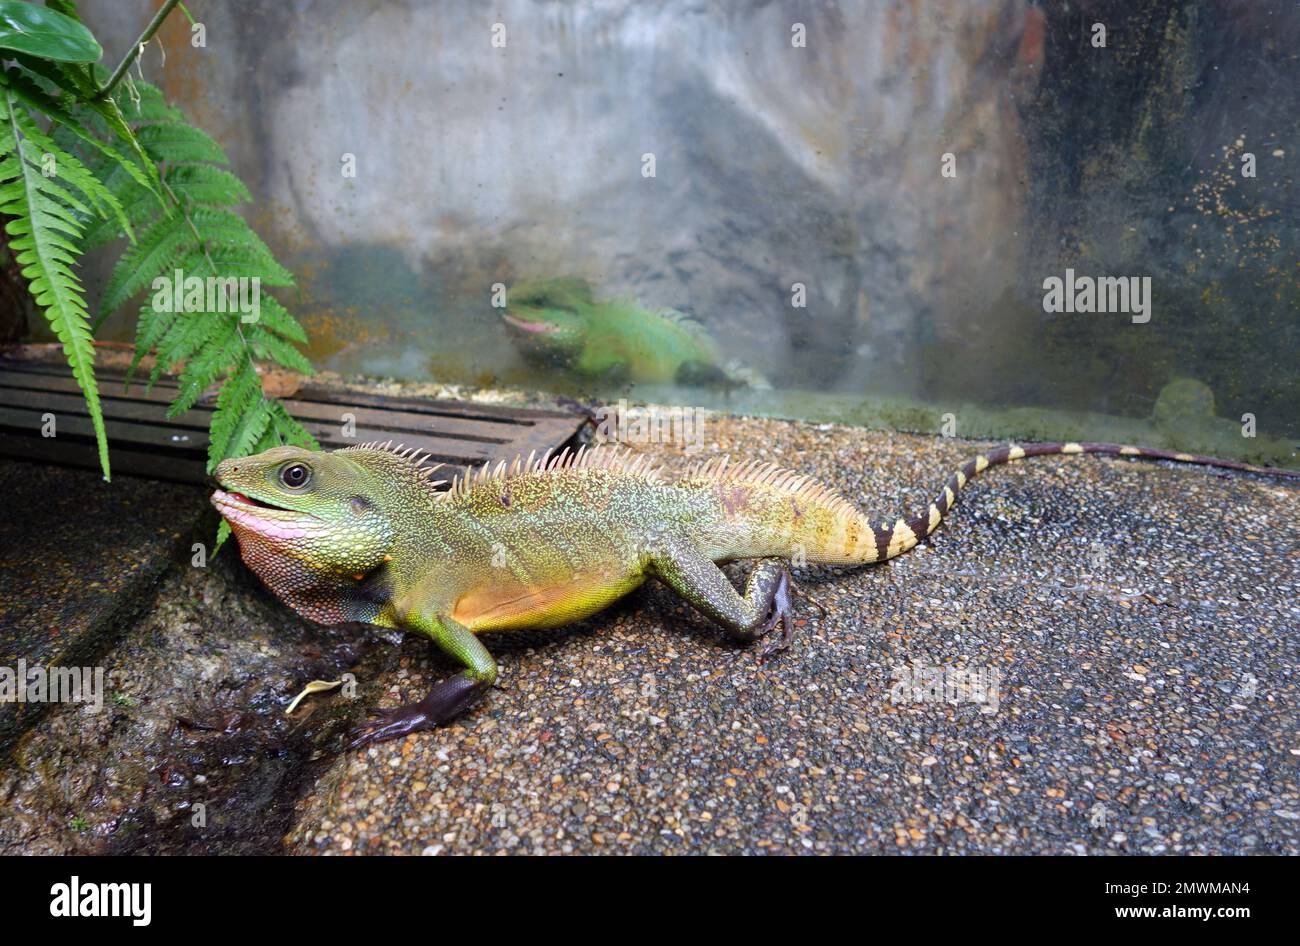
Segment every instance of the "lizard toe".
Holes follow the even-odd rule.
[[[346,748],[352,750],[374,743],[390,740],[420,730],[432,728],[437,724],[423,713],[418,704],[391,709],[373,709],[369,712],[374,718],[356,726],[348,733],[352,738]]]

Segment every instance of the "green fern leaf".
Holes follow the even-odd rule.
[[[232,205],[250,201],[251,197],[246,187],[239,178],[228,172],[208,164],[170,165],[163,176],[178,198],[190,204],[217,206]]]
[[[311,364],[300,351],[289,342],[256,324],[245,327],[245,334],[257,357],[271,360],[284,367],[303,374],[312,374]]]
[[[220,333],[223,323],[233,321],[233,316],[198,311],[181,313],[179,318],[172,323],[168,331],[156,346],[156,362],[149,381],[151,387],[164,371],[172,371],[181,361],[186,361],[212,342]]]
[[[161,275],[172,276],[167,270],[170,263],[196,243],[195,236],[182,215],[161,217],[142,233],[135,244],[121,256],[114,267],[102,297],[100,308],[101,316],[105,316],[124,304]]]
[[[240,246],[225,244],[216,244],[209,247],[207,255],[211,260],[216,272],[222,276],[258,278],[264,286],[294,286],[293,274],[271,259],[268,266],[264,255]],[[188,272],[209,272],[204,253],[197,251],[184,259],[183,268]]]
[[[218,247],[230,247],[238,250],[249,260],[260,262],[268,272],[277,272],[292,281],[292,275],[279,266],[270,250],[241,217],[227,210],[204,207],[195,207],[190,216],[209,250]]]
[[[124,382],[129,386],[140,361],[155,348],[159,340],[165,336],[178,317],[178,313],[166,310],[154,309],[150,300],[141,308],[137,325],[136,348]]]
[[[226,455],[233,457],[243,457],[258,452],[258,447],[271,422],[271,414],[268,402],[260,396],[238,415],[227,448]]]
[[[25,53],[11,51],[7,53],[24,68],[46,82],[53,91],[67,87],[76,88],[76,80],[72,80],[62,71],[60,63]]]
[[[202,349],[187,362],[179,381],[179,392],[167,410],[168,419],[178,416],[191,408],[212,384],[238,362],[244,347],[244,342],[238,337],[239,327],[236,318],[220,318],[220,324],[215,333],[203,345]]]
[[[62,149],[38,127],[22,109],[14,113],[17,125],[25,140],[23,149],[26,153],[29,142],[33,150],[41,152],[38,160],[44,173],[46,162],[51,162],[56,176],[74,187],[83,194],[96,210],[97,215],[106,216],[111,212],[130,238],[135,239],[122,206],[114,194],[71,153]]]
[[[103,174],[96,173],[108,188],[116,194],[132,227],[139,228],[150,223],[159,215],[160,205],[156,196],[150,191],[129,180],[123,180],[124,174],[109,169]],[[87,251],[97,248],[123,235],[123,230],[115,218],[105,217],[92,221],[84,232],[83,243]]]
[[[290,416],[282,403],[275,401],[267,401],[271,416],[271,421],[259,440],[252,449],[254,453],[284,445],[292,445],[315,450],[321,449],[315,438]]]
[[[162,181],[156,164],[144,148],[138,137],[123,117],[116,102],[111,97],[107,99],[93,99],[87,104],[108,126],[114,135],[127,144],[134,159],[144,170],[147,180],[145,186],[161,195],[162,189]]]
[[[271,403],[272,423],[279,437],[282,442],[312,450],[321,450],[320,446],[316,439],[297,421],[290,415],[282,403],[276,401]]]
[[[11,238],[10,247],[36,301],[59,339],[79,387],[83,392],[97,441],[99,458],[105,480],[110,479],[107,439],[93,366],[95,354],[82,287],[72,270],[79,251],[69,240],[78,238],[81,230],[66,209],[58,204],[57,193],[38,168],[24,159],[23,118],[10,90],[6,90],[0,105],[0,122],[5,130],[0,136],[0,152],[7,155],[0,163],[0,213],[13,217],[4,228]]]
[[[157,162],[181,163],[210,162],[227,164],[228,160],[224,152],[216,142],[204,132],[194,126],[179,122],[166,122],[139,126],[135,135],[147,153]]]
[[[236,245],[241,245],[251,236],[264,251],[266,246],[252,231],[244,220],[239,215],[227,210],[207,207],[195,207],[189,215],[206,241]]]
[[[303,344],[309,341],[304,329],[282,305],[270,293],[262,292],[259,305],[260,311],[258,324],[288,340]]]
[[[160,89],[150,83],[137,79],[114,90],[113,97],[125,120],[132,123],[148,123],[185,122],[185,116],[179,109],[169,104]]]
[[[222,518],[219,522],[216,537],[214,541],[213,554],[215,555],[229,538],[231,534],[231,529],[229,523],[226,519]]]
[[[10,69],[4,75],[3,82],[18,98],[47,115],[53,122],[110,161],[118,165],[141,186],[154,191],[156,198],[160,200],[157,190],[142,169],[133,161],[102,141],[84,125],[78,115],[38,88],[31,80],[16,69]],[[43,142],[49,139],[39,131],[37,135],[29,135],[33,141]]]
[[[212,420],[209,448],[209,473],[223,458],[243,456],[253,452],[271,422],[273,412],[262,394],[260,380],[250,360],[245,358],[223,385]]]

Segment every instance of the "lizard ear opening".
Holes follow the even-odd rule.
[[[373,508],[373,503],[364,497],[358,495],[351,498],[349,502],[350,508],[354,515],[361,516]]]

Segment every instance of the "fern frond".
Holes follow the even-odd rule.
[[[151,222],[159,213],[161,206],[155,194],[129,180],[123,180],[124,173],[111,168],[106,169],[101,173],[99,169],[92,167],[92,171],[97,174],[106,186],[117,195],[129,222],[133,228],[139,228]],[[87,225],[82,240],[87,251],[100,247],[123,235],[122,227],[115,218],[100,218]]]
[[[213,139],[200,129],[183,122],[164,122],[144,125],[136,129],[136,136],[148,154],[157,162],[182,163],[207,162],[229,163],[225,153]]]
[[[154,308],[150,302],[141,308],[137,327],[136,349],[126,375],[125,384],[129,385],[140,362],[147,354],[155,348],[159,340],[164,337],[178,317],[178,313]]]
[[[217,244],[209,247],[208,254],[220,275],[238,277],[258,277],[265,286],[294,286],[293,276],[287,269],[272,260],[273,266],[268,266],[264,255],[241,246],[230,244]],[[206,273],[204,254],[200,251],[186,258],[182,265],[186,271],[198,272],[202,267]]]
[[[292,274],[278,263],[270,250],[241,217],[227,210],[208,207],[194,207],[189,215],[209,251],[220,248],[227,248],[237,251],[243,259],[263,267],[262,280],[269,283],[272,279],[285,280],[292,285]]]
[[[160,275],[169,279],[169,298],[146,298],[140,310],[132,372],[147,353],[156,355],[148,383],[152,385],[164,370],[180,369],[180,388],[168,412],[171,417],[191,408],[210,386],[222,382],[210,428],[209,469],[225,457],[243,455],[280,442],[316,443],[279,403],[263,396],[255,362],[264,360],[307,374],[312,366],[294,344],[306,342],[306,333],[281,304],[264,291],[258,296],[259,316],[256,322],[242,322],[243,314],[207,298],[197,307],[181,293],[184,311],[175,312],[175,278],[257,278],[263,286],[293,286],[293,277],[241,216],[229,209],[250,200],[249,190],[237,177],[219,166],[228,162],[220,146],[202,131],[187,124],[181,112],[167,104],[160,91],[144,82],[134,82],[130,89],[118,88],[108,100],[114,112],[96,111],[106,128],[123,137],[132,132],[151,174],[157,174],[165,210],[150,202],[149,188],[106,159],[97,159],[89,166],[117,196],[128,221],[137,228],[137,242],[124,253],[113,270],[100,305],[101,318],[146,290]],[[86,237],[99,243],[116,237],[114,227],[94,225]]]
[[[260,379],[250,360],[245,355],[235,366],[222,387],[210,430],[208,470],[212,470],[223,459],[229,456],[242,456],[287,443],[315,450],[321,449],[316,439],[295,420],[280,402],[266,399],[262,393]],[[219,549],[230,535],[228,523],[223,519],[218,530],[213,550]]]
[[[258,289],[259,318],[245,323],[246,312],[228,311],[227,298],[210,294],[227,288],[209,279],[253,278],[268,286],[292,286],[293,278],[241,216],[230,209],[251,199],[246,185],[223,167],[229,159],[214,139],[187,122],[154,85],[128,79],[107,96],[101,93],[107,71],[97,65],[54,62],[14,50],[9,59],[17,65],[0,72],[0,212],[15,218],[6,224],[15,258],[33,294],[63,345],[92,417],[105,478],[109,475],[105,430],[93,372],[93,330],[75,265],[87,246],[99,246],[124,234],[134,242],[117,260],[99,307],[100,320],[167,277],[166,294],[147,298],[139,311],[133,373],[147,353],[156,355],[150,385],[164,369],[180,370],[180,388],[167,413],[170,418],[191,408],[206,390],[224,379],[211,424],[208,464],[284,442],[316,445],[310,434],[277,402],[264,396],[256,364],[262,360],[308,374],[312,367],[295,344],[306,342],[306,333],[278,301]],[[203,279],[202,303],[176,288],[174,280]],[[77,18],[72,0],[45,0],[48,6]],[[49,118],[49,128],[32,116]]]
[[[278,401],[271,402],[272,424],[280,439],[284,443],[312,450],[319,450],[320,446],[316,439],[295,419],[288,412],[282,403]]]
[[[181,111],[167,102],[161,90],[146,81],[134,78],[128,87],[120,87],[113,92],[113,97],[125,120],[132,123],[150,123],[185,122],[185,117]]]
[[[122,206],[115,195],[71,153],[61,148],[39,128],[25,111],[19,109],[13,113],[18,127],[27,143],[40,152],[40,161],[52,161],[55,176],[76,188],[95,209],[97,216],[106,217],[111,212],[132,240],[134,235]]]
[[[184,164],[169,166],[163,176],[178,198],[187,203],[214,206],[226,206],[251,201],[251,196],[242,181],[232,174],[209,164]]]
[[[259,324],[286,339],[305,345],[308,340],[307,334],[301,326],[275,298],[268,293],[262,292],[259,305],[260,309]]]
[[[219,395],[210,430],[208,470],[212,470],[218,462],[228,456],[244,456],[253,451],[271,422],[272,413],[262,393],[260,379],[250,358],[244,356],[225,382]]]
[[[156,345],[156,362],[148,383],[151,387],[164,371],[173,371],[178,364],[191,358],[213,342],[220,334],[224,324],[230,324],[235,320],[229,315],[197,311],[181,313],[180,317],[172,322],[168,330]]]
[[[141,186],[154,192],[156,199],[161,199],[157,189],[146,174],[135,162],[102,141],[90,130],[85,127],[81,118],[72,110],[67,108],[35,85],[28,76],[16,69],[10,69],[4,75],[3,83],[24,103],[42,112],[61,128],[118,166]],[[42,132],[39,136],[29,135],[33,141],[48,140]]]
[[[282,366],[302,374],[310,374],[312,370],[310,363],[303,354],[288,341],[262,327],[257,322],[244,327],[244,333],[252,347],[256,356],[273,361]]]
[[[106,315],[124,304],[160,275],[172,275],[166,271],[170,263],[182,253],[193,248],[197,241],[182,214],[160,216],[119,259],[112,272],[101,301],[100,314]]]
[[[146,187],[159,193],[163,191],[161,176],[156,165],[130,126],[123,117],[116,101],[110,98],[106,100],[94,99],[87,103],[87,107],[94,111],[120,140],[127,144],[135,161],[144,169],[148,182]]]
[[[6,155],[0,162],[0,213],[13,217],[6,226],[10,247],[35,299],[62,345],[73,374],[84,395],[96,438],[104,480],[111,478],[106,434],[93,366],[95,354],[82,286],[72,270],[80,250],[70,241],[80,237],[80,226],[60,201],[67,192],[53,184],[28,158],[23,126],[31,120],[16,103],[12,91],[6,88],[0,103],[0,152]]]
[[[190,409],[210,386],[237,364],[246,344],[238,337],[239,327],[236,319],[228,316],[215,317],[205,316],[218,319],[219,324],[214,333],[204,342],[202,350],[187,362],[179,380],[179,392],[167,411],[167,418],[173,418]]]

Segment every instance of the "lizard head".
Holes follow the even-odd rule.
[[[222,461],[213,473],[219,487],[212,496],[212,503],[230,525],[240,545],[243,560],[278,594],[286,584],[297,586],[365,574],[384,562],[396,535],[394,525],[384,510],[387,493],[383,483],[368,467],[349,457],[347,451],[332,453],[316,452],[284,445],[250,457]]]
[[[525,356],[561,363],[570,361],[579,355],[586,341],[588,327],[586,314],[592,303],[590,287],[583,281],[570,276],[517,285],[511,288],[506,309],[502,310],[502,317],[515,344]]]

